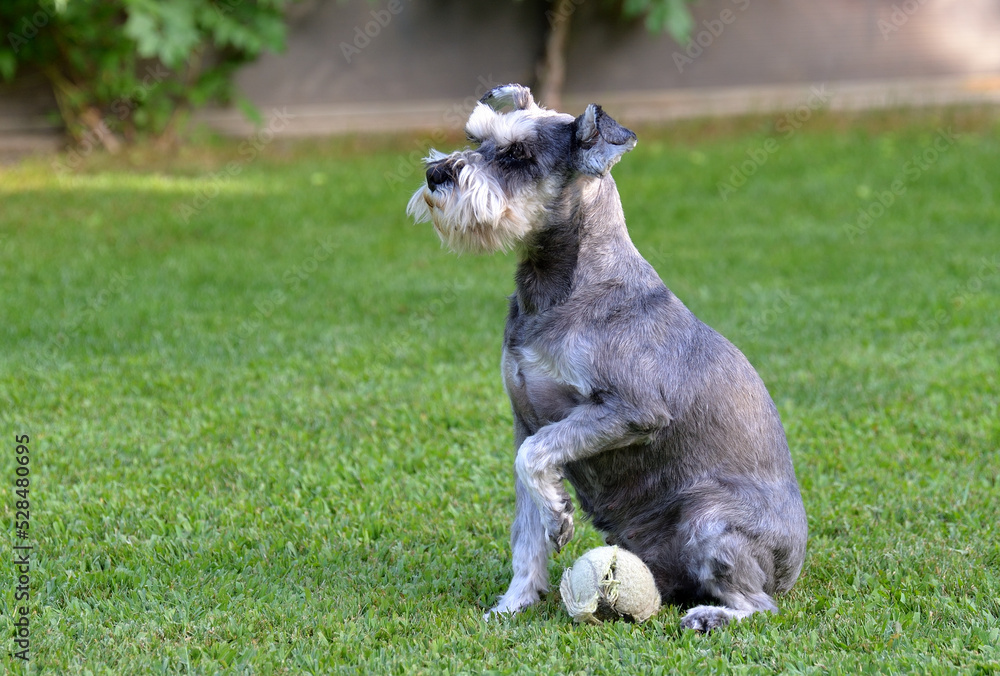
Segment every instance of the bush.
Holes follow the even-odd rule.
[[[128,143],[145,136],[173,142],[189,111],[212,100],[227,102],[233,99],[232,76],[238,66],[256,58],[262,51],[283,49],[287,30],[283,10],[290,0],[5,0],[0,6],[0,23],[6,38],[0,44],[0,76],[9,81],[23,70],[40,70],[50,82],[67,132],[78,141],[90,135],[113,151],[123,137]]]

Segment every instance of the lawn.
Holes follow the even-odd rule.
[[[251,154],[237,142],[211,141],[164,158],[148,150],[122,157],[43,158],[0,169],[0,421],[2,453],[4,665],[22,674],[12,616],[19,607],[13,546],[30,544],[30,672],[96,674],[185,673],[1000,673],[1000,125],[989,111],[951,110],[842,116],[818,113],[794,130],[769,118],[681,123],[666,129],[639,129],[639,146],[614,169],[635,243],[692,311],[742,348],[768,385],[785,423],[810,523],[809,553],[799,583],[779,601],[781,615],[761,616],[706,636],[679,631],[680,609],[667,607],[645,625],[574,626],[554,592],[519,617],[484,624],[482,617],[509,578],[508,526],[513,512],[511,420],[499,375],[501,330],[515,262],[513,256],[457,257],[442,250],[430,227],[408,224],[403,208],[420,178],[411,158],[427,144],[413,139],[356,139],[267,144]],[[30,523],[24,540],[15,531],[17,440],[28,435]],[[550,565],[551,581],[601,537],[580,519],[576,537]]]

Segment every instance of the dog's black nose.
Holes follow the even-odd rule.
[[[453,166],[448,162],[437,162],[428,167],[426,173],[426,179],[429,190],[433,191],[439,186],[454,181]]]

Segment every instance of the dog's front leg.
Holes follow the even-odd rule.
[[[544,529],[545,538],[556,552],[573,536],[572,514],[573,506],[563,484],[563,467],[570,462],[581,460],[604,451],[629,445],[647,435],[640,430],[651,429],[670,421],[668,415],[657,421],[642,421],[634,410],[617,402],[599,404],[587,403],[574,408],[568,416],[557,422],[544,426],[520,445],[515,462],[516,473],[537,509]]]
[[[508,589],[486,616],[496,613],[513,614],[538,601],[541,593],[548,590],[548,574],[547,567],[550,549],[540,514],[526,487],[520,479],[515,476],[515,489],[516,499],[515,516],[511,531],[511,538],[513,577]],[[529,429],[514,407],[514,434],[515,448],[519,450],[529,435]]]
[[[525,495],[535,509],[542,529],[541,536],[548,549],[557,552],[570,541],[574,533],[574,528],[572,516],[573,504],[563,484],[562,466],[566,463],[557,461],[560,454],[545,446],[545,440],[536,434],[530,437],[521,445],[515,460],[515,470],[519,486],[523,486]]]
[[[653,418],[637,415],[637,410],[613,401],[600,404],[585,404],[574,408],[566,418],[543,427],[528,437],[523,426],[516,421],[515,426],[519,443],[515,461],[516,481],[516,512],[512,535],[514,577],[509,588],[490,613],[514,613],[537,601],[541,592],[547,589],[547,566],[549,554],[563,546],[573,535],[572,503],[563,485],[563,468],[567,463],[636,442],[645,435],[642,430],[668,424],[670,417],[665,412]]]
[[[515,480],[516,501],[516,511],[511,533],[511,543],[513,559],[513,577],[508,589],[486,616],[496,613],[515,613],[538,601],[541,593],[548,589],[548,571],[547,567],[550,550],[549,542],[538,510],[527,489],[519,478]]]

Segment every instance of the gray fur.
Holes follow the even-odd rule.
[[[518,244],[519,264],[504,337],[502,372],[514,415],[516,516],[512,530],[514,580],[491,613],[515,612],[536,601],[548,587],[547,560],[573,537],[573,504],[564,486],[564,478],[574,487],[581,508],[608,540],[637,554],[651,569],[664,602],[695,606],[681,620],[684,627],[706,632],[757,611],[777,611],[773,596],[791,588],[803,564],[807,532],[806,519],[781,421],[763,382],[738,349],[695,317],[665,285],[632,244],[610,167],[635,144],[635,136],[593,105],[575,120],[547,114],[536,119],[531,166],[505,164],[485,137],[479,151],[463,151],[429,163],[428,176],[441,181],[440,162],[479,161],[493,174],[490,185],[513,185],[524,194],[524,181],[545,185],[545,215]],[[525,89],[510,86],[494,98],[537,107]]]

